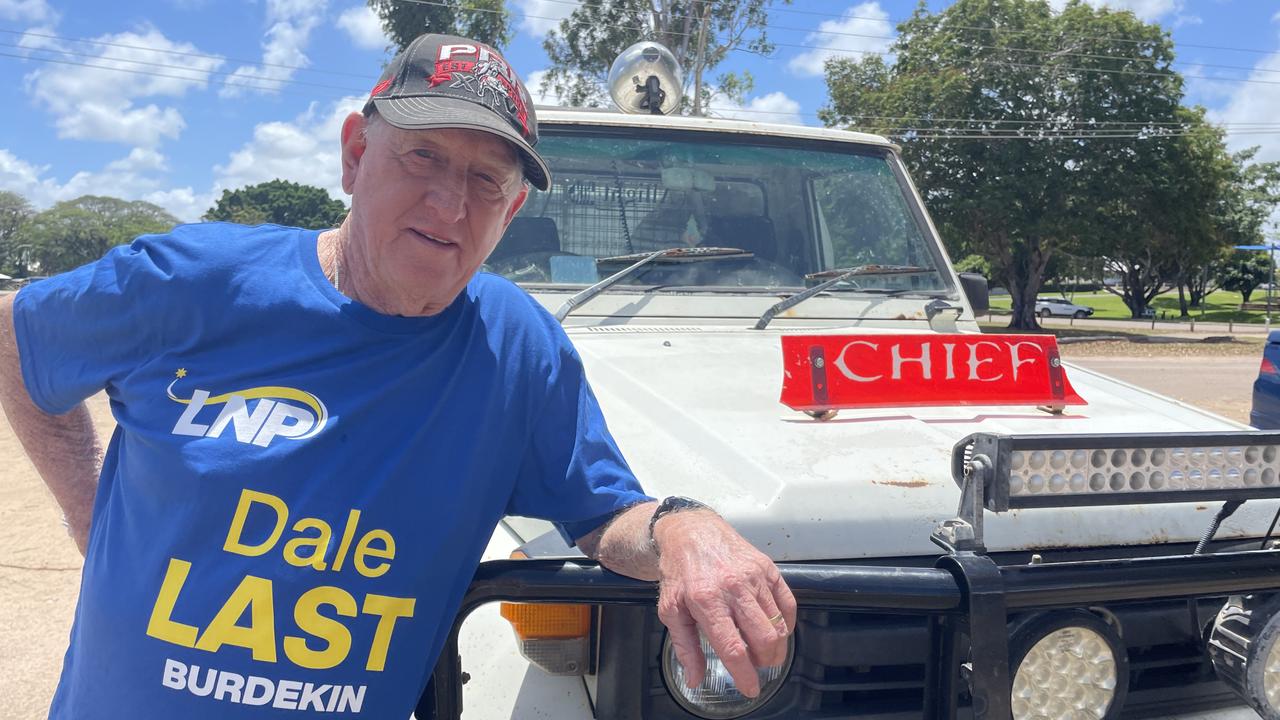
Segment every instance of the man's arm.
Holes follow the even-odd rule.
[[[735,680],[738,689],[750,698],[758,695],[760,689],[756,668],[781,665],[785,661],[788,637],[796,622],[796,602],[773,562],[744,539],[718,515],[708,510],[687,510],[662,516],[653,528],[656,548],[649,542],[649,522],[658,504],[650,502],[628,508],[611,522],[576,541],[582,551],[616,573],[660,583],[658,614],[669,631],[690,688],[703,681],[705,662],[698,635],[700,629]]]
[[[102,451],[86,407],[83,402],[64,415],[50,415],[36,407],[29,396],[23,380],[14,328],[13,308],[14,294],[0,298],[0,402],[10,425],[63,512],[70,533],[82,555],[86,552],[94,497],[102,460]]]

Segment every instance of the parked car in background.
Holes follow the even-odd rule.
[[[1258,375],[1253,387],[1252,406],[1250,416],[1250,424],[1259,429],[1280,429],[1280,330],[1272,330],[1269,335],[1263,353]]]
[[[1038,315],[1045,318],[1053,316],[1083,318],[1091,316],[1094,312],[1093,308],[1087,306],[1075,304],[1063,298],[1037,298],[1035,310]]]

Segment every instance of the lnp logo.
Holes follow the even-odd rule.
[[[194,389],[189,398],[181,398],[174,394],[174,386],[188,375],[185,368],[180,368],[166,390],[168,397],[175,402],[186,406],[171,432],[175,435],[219,438],[230,425],[238,442],[266,447],[277,437],[295,440],[305,440],[318,434],[326,425],[328,417],[326,406],[313,394],[294,388],[279,386],[262,386],[211,396],[208,390]],[[223,405],[211,424],[200,424],[197,420],[204,408]],[[249,401],[257,401],[250,410]]]

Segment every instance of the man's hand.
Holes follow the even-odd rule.
[[[773,562],[746,541],[720,517],[709,510],[685,510],[662,516],[653,528],[659,556],[648,538],[648,526],[657,503],[645,503],[622,512],[613,522],[576,541],[581,550],[615,572],[637,578],[660,581],[659,616],[668,629],[688,686],[695,687],[702,682],[706,665],[699,638],[700,630],[734,679],[737,689],[748,697],[758,696],[760,689],[757,668],[781,665],[786,659],[787,638],[796,626],[796,602]]]
[[[699,637],[700,630],[732,676],[739,691],[752,698],[761,692],[756,668],[780,666],[786,660],[788,637],[796,625],[796,602],[773,562],[749,543],[718,516],[708,511],[685,511],[662,517],[655,526],[654,536],[659,549],[660,594],[657,614],[668,628],[677,657],[684,668],[686,683],[692,688],[702,683],[706,664]]]

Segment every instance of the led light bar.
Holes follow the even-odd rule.
[[[962,488],[975,471],[985,474],[982,491],[984,508],[995,512],[1023,508],[1280,498],[1280,432],[1198,432],[1159,434],[1026,435],[973,434],[961,442],[953,454],[953,471]]]

